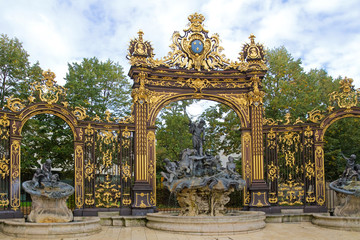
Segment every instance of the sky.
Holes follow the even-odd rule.
[[[182,33],[188,23],[188,16],[196,12],[201,13],[205,18],[204,24],[210,35],[218,33],[221,41],[220,45],[224,47],[223,53],[231,60],[237,60],[243,44],[249,41],[248,37],[252,33],[256,36],[256,40],[270,49],[284,45],[295,59],[301,58],[305,70],[324,68],[333,77],[339,76],[353,78],[356,88],[360,88],[360,0],[243,0],[207,0],[203,1],[187,0],[178,1],[166,0],[100,0],[0,0],[0,33],[5,34],[12,38],[17,37],[23,44],[24,49],[30,54],[30,61],[34,64],[37,60],[45,71],[49,69],[56,73],[58,83],[63,84],[68,67],[67,63],[81,62],[83,58],[96,57],[103,61],[110,59],[121,64],[126,75],[130,67],[126,55],[130,39],[137,37],[137,32],[141,29],[144,33],[144,39],[152,42],[156,58],[163,58],[170,50],[171,38],[174,31]]]

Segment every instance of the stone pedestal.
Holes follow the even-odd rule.
[[[360,217],[360,197],[355,196],[353,195],[349,195],[342,193],[337,192],[337,206],[335,207],[334,214],[336,216],[355,217]]]
[[[66,203],[67,197],[55,199],[48,198],[44,196],[31,195],[32,201],[31,213],[29,215],[27,220],[31,222],[42,223],[69,222],[73,220],[73,215],[71,210],[67,207]]]

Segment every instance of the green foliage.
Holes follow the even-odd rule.
[[[22,130],[22,147],[21,152],[22,156],[21,167],[23,169],[27,169],[40,167],[38,161],[44,163],[46,159],[50,159],[53,161],[52,168],[60,168],[64,171],[68,171],[73,170],[74,166],[73,154],[74,152],[73,135],[72,131],[65,121],[60,118],[59,117],[47,114],[42,114],[33,117],[26,122]]]
[[[156,135],[157,140],[156,145],[157,153],[157,167],[160,169],[163,163],[163,159],[168,158],[172,161],[178,161],[180,156],[181,151],[186,148],[192,148],[191,134],[189,131],[189,119],[186,113],[186,107],[192,103],[192,101],[178,101],[170,104],[161,111],[157,120],[156,124],[157,128]]]
[[[104,62],[100,61],[95,57],[91,58],[84,58],[81,64],[77,63],[68,64],[68,72],[66,75],[66,82],[65,87],[68,88],[68,101],[73,106],[82,106],[88,109],[87,114],[92,117],[96,116],[103,117],[106,110],[108,109],[113,113],[115,117],[121,117],[129,114],[131,100],[130,93],[130,85],[123,72],[123,68],[119,64],[109,60]]]
[[[300,59],[295,60],[288,52],[285,47],[280,47],[267,51],[267,59],[269,69],[263,81],[263,87],[266,94],[264,100],[265,114],[267,118],[279,119],[283,119],[286,113],[290,113],[293,119],[295,119],[299,117],[304,120],[306,119],[307,113],[315,108],[322,110],[326,110],[330,93],[338,89],[340,79],[333,80],[324,69],[313,69],[306,73],[301,66],[302,63]]]
[[[330,126],[326,131],[324,139],[325,143],[324,148],[325,157],[324,155],[325,167],[325,177],[326,181],[333,181],[339,178],[339,177],[343,172],[345,168],[346,164],[346,160],[340,155],[341,151],[346,157],[349,157],[352,153],[359,157],[360,155],[360,147],[357,145],[360,141],[360,118],[345,118],[337,121]],[[360,163],[358,159],[357,158],[357,163]]]
[[[14,97],[26,98],[29,94],[29,83],[33,81],[40,80],[41,78],[42,69],[40,67],[38,62],[33,65],[31,65],[28,59],[29,56],[27,52],[23,49],[22,44],[17,38],[11,39],[6,35],[2,34],[0,36],[0,79],[1,83],[0,92],[0,110],[6,103],[6,98],[14,95]]]
[[[207,109],[202,113],[201,118],[205,120],[209,124],[207,125],[206,134],[205,149],[211,149],[212,154],[217,154],[222,150],[224,155],[237,154],[241,153],[241,134],[240,130],[241,124],[240,120],[236,113],[229,107],[223,104],[218,104]]]

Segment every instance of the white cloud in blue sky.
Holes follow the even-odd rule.
[[[295,58],[301,58],[305,69],[316,68],[325,68],[334,78],[340,75],[354,78],[356,87],[360,87],[360,70],[358,57],[360,53],[360,0],[300,0],[296,1],[264,0],[244,1],[236,0],[176,1],[166,0],[128,1],[110,0],[105,1],[83,0],[72,1],[68,0],[0,0],[0,33],[19,38],[30,55],[32,63],[38,60],[43,69],[49,68],[57,74],[57,80],[62,83],[67,71],[67,63],[83,60],[82,58],[95,56],[102,60],[110,59],[119,63],[123,66],[126,74],[130,67],[125,57],[130,39],[136,37],[139,28],[145,32],[144,38],[152,42],[156,58],[164,57],[170,50],[171,36],[174,31],[182,31],[188,23],[187,16],[197,11],[206,17],[204,24],[211,34],[218,33],[226,56],[232,60],[236,60],[243,44],[249,41],[248,37],[252,32],[257,36],[256,40],[271,48],[285,46]]]

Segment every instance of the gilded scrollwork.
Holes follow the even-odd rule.
[[[9,167],[9,165],[10,159],[7,159],[4,154],[1,160],[0,158],[0,177],[1,175],[2,179],[4,179],[8,176],[9,176],[10,165]]]
[[[9,117],[8,119],[6,112],[0,119],[0,139],[5,140],[9,138],[10,136],[10,132],[9,125],[10,127],[10,122]]]
[[[9,203],[9,200],[7,196],[7,193],[0,193],[0,207],[4,207],[4,208],[8,207]]]
[[[251,78],[252,83],[253,87],[253,90],[248,93],[248,97],[250,105],[254,103],[256,106],[263,103],[263,97],[265,96],[265,92],[261,91],[259,88],[259,87],[261,83],[260,79],[256,74],[255,76]]]
[[[278,166],[275,165],[274,162],[271,162],[270,166],[269,164],[268,167],[268,180],[269,178],[272,182],[273,181],[278,178]]]
[[[322,111],[317,109],[313,109],[312,111],[308,112],[308,116],[307,120],[313,122],[313,123],[317,123],[325,117],[322,113]]]
[[[58,102],[60,98],[60,96],[65,96],[66,94],[66,90],[64,87],[57,85],[55,79],[56,75],[52,72],[49,70],[43,72],[43,79],[39,82],[32,82],[31,86],[33,93],[37,91],[39,95],[38,96],[41,101],[51,105]]]
[[[340,108],[345,108],[348,110],[352,107],[356,106],[358,102],[358,99],[360,95],[360,93],[359,89],[354,90],[353,79],[345,77],[344,79],[340,81],[340,91],[336,91],[330,94],[329,101],[334,104],[336,104]]]
[[[201,14],[195,13],[188,17],[190,24],[188,28],[184,30],[185,34],[183,36],[178,32],[174,32],[172,38],[171,51],[168,55],[161,59],[154,59],[153,49],[148,41],[143,41],[143,31],[138,33],[138,38],[130,41],[130,44],[127,57],[129,59],[132,66],[143,67],[157,67],[162,66],[170,68],[203,70],[220,70],[235,69],[240,71],[255,70],[266,70],[265,55],[264,47],[260,44],[256,44],[254,40],[255,36],[250,34],[250,44],[245,44],[239,58],[240,62],[233,62],[228,59],[222,54],[223,48],[219,45],[220,41],[218,34],[214,34],[209,38],[208,31],[204,27],[203,22],[206,18]]]
[[[75,107],[74,111],[73,112],[74,116],[79,120],[83,120],[87,118],[89,116],[86,113],[86,108],[80,107]]]
[[[123,178],[125,182],[129,181],[127,180],[131,178],[131,169],[130,165],[128,165],[127,161],[126,163],[122,165],[122,180]]]
[[[109,175],[106,175],[106,176],[103,183],[100,183],[95,186],[96,190],[95,191],[95,197],[97,202],[96,207],[103,207],[108,208],[113,207],[117,207],[121,206],[119,201],[121,197],[121,193],[119,189],[120,187],[113,183]]]
[[[14,112],[18,112],[24,109],[25,107],[25,105],[22,100],[18,98],[14,98],[14,96],[11,96],[7,98],[7,104],[4,106],[6,107],[12,111]]]

